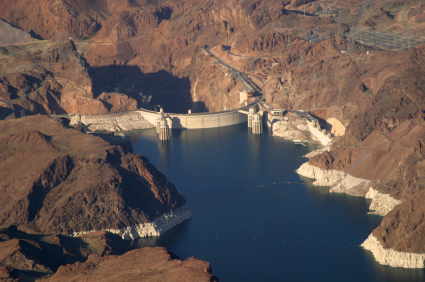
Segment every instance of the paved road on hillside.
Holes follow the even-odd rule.
[[[218,61],[216,62],[218,62],[228,69],[231,74],[237,78],[242,81],[248,86],[255,91],[262,95],[262,91],[248,78],[242,73],[232,67],[220,59],[212,53],[209,49],[209,47],[204,47],[203,50],[209,54],[212,57]]]
[[[361,20],[364,10],[364,9],[368,8],[373,4],[374,0],[369,0],[361,5],[355,21],[352,27],[353,28],[357,28]]]
[[[7,101],[1,100],[0,99],[0,103],[5,104],[6,106],[6,108],[0,116],[0,120],[11,119],[15,118],[13,104]]]

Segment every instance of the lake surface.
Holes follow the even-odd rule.
[[[274,136],[267,131],[260,135],[252,135],[245,124],[215,129],[193,130],[173,130],[171,138],[167,143],[157,140],[155,129],[137,130],[125,133],[130,137],[135,153],[144,155],[181,191],[193,213],[193,217],[159,237],[141,238],[132,242],[138,246],[163,246],[183,259],[193,256],[211,263],[213,272],[222,282],[231,281],[424,281],[424,270],[413,270],[383,266],[376,263],[371,253],[359,246],[379,224],[383,217],[367,214],[370,202],[364,198],[328,192],[329,188],[312,186],[308,179],[301,179],[294,171],[308,159],[302,157],[318,145],[301,146]]]

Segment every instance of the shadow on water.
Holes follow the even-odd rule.
[[[138,103],[138,107],[153,109],[153,105],[160,105],[164,108],[164,112],[175,113],[187,113],[190,108],[195,112],[200,112],[206,110],[204,102],[197,102],[193,103],[190,91],[191,87],[189,77],[179,78],[168,72],[163,70],[153,73],[143,73],[138,66],[109,65],[111,66],[92,67],[94,84],[93,89],[94,96],[97,97],[103,92],[116,92],[125,94],[135,99]],[[150,96],[151,94],[152,98],[149,104],[142,103],[143,99]]]

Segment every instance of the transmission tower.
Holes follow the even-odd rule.
[[[78,79],[81,75],[82,69],[82,63],[79,55],[77,55],[77,77]]]
[[[47,57],[45,60],[46,64],[46,68],[49,68],[50,62],[50,57]]]
[[[343,35],[343,31],[342,20],[340,16],[341,15],[338,15],[337,22],[337,35],[338,37],[342,37]]]
[[[58,32],[57,37],[58,48],[58,52],[59,56],[62,56],[63,54],[63,46],[62,41],[61,32]]]
[[[304,65],[304,58],[303,51],[301,48],[300,52],[299,65],[299,67],[303,67]]]
[[[249,68],[250,72],[255,72],[255,68],[254,59],[255,58],[251,57],[249,59]]]
[[[89,78],[88,71],[86,68],[85,73],[85,78],[84,82],[86,85],[86,83]]]
[[[407,24],[406,26],[406,30],[409,35],[411,32],[411,28],[410,24]]]

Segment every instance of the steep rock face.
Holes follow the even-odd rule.
[[[100,138],[84,134],[76,130],[67,128],[54,120],[41,116],[35,116],[0,123],[1,132],[0,143],[1,176],[0,189],[2,191],[0,221],[1,228],[16,224],[20,229],[44,233],[62,233],[85,232],[94,230],[117,229],[150,222],[160,215],[175,210],[184,205],[185,201],[175,188],[146,158],[126,152],[119,146],[111,146]],[[24,174],[18,173],[25,170]]]

